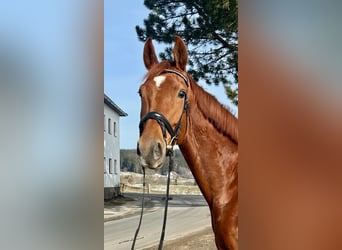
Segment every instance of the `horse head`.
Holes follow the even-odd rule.
[[[158,62],[158,61],[151,38],[146,41],[143,54],[144,64],[148,71],[144,81],[140,87],[139,92],[141,99],[141,119],[139,127],[140,131],[140,136],[137,146],[137,150],[142,166],[153,169],[157,169],[161,167],[169,151],[176,144],[180,142],[185,135],[186,131],[187,119],[188,101],[189,79],[185,70],[188,56],[186,45],[180,37],[176,36],[173,52],[174,56],[174,61],[168,61]]]

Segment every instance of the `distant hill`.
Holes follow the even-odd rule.
[[[138,158],[136,151],[136,149],[121,149],[120,152],[120,164],[121,170],[126,171],[140,173],[142,173],[142,171]],[[174,167],[173,171],[174,171],[180,176],[184,178],[192,178],[192,174],[183,156],[179,149],[175,149],[174,152]],[[156,173],[159,173],[164,175],[167,173],[168,169],[168,159],[165,164],[158,170],[156,170]]]

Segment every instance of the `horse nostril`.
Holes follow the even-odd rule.
[[[137,141],[137,155],[140,156],[141,156],[141,153],[139,147],[139,143]]]
[[[160,158],[162,154],[162,144],[159,142],[157,142],[154,147],[153,150],[153,155],[156,160]]]

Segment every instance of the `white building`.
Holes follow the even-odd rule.
[[[104,95],[104,199],[110,199],[119,194],[120,192],[120,137],[119,130],[120,132],[119,120],[120,116],[127,116],[127,114],[114,103],[108,96]]]

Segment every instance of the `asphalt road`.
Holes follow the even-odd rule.
[[[172,195],[172,200],[169,201],[168,218],[166,228],[165,241],[176,239],[211,226],[211,222],[209,209],[202,196],[186,195]],[[164,206],[161,195],[152,195],[147,198],[145,206],[149,208],[154,207],[155,211],[144,214],[141,228],[136,242],[135,249],[142,249],[153,246],[158,245],[160,237],[162,226],[164,210]],[[107,222],[104,225],[104,250],[110,250],[131,249],[132,242],[139,220],[139,215],[135,215],[129,217]]]

